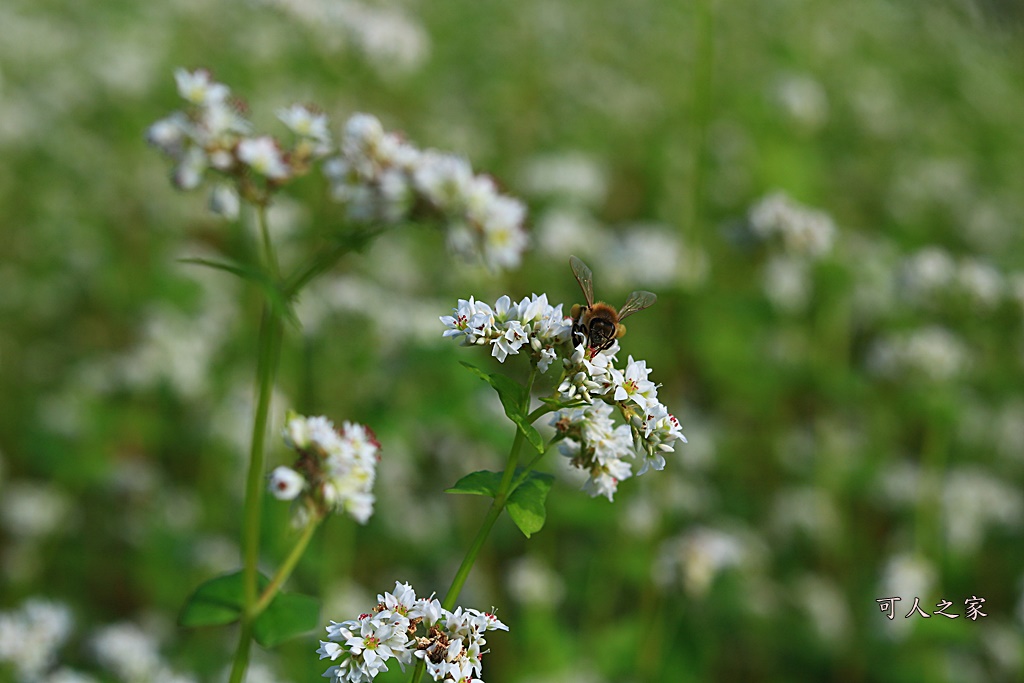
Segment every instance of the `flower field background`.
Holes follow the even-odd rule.
[[[510,630],[488,639],[486,680],[582,683],[621,681],[1016,681],[1024,669],[1024,13],[1010,2],[642,2],[357,2],[293,0],[56,3],[9,0],[0,8],[0,186],[5,241],[0,276],[0,681],[225,681],[236,636],[231,628],[182,629],[176,619],[187,598],[206,579],[238,569],[260,297],[252,284],[181,259],[218,257],[254,239],[255,223],[213,215],[205,191],[179,192],[168,180],[171,165],[144,140],[149,126],[179,105],[173,70],[205,68],[240,96],[260,129],[283,130],[272,113],[299,101],[328,114],[335,137],[348,116],[366,111],[422,147],[455,151],[528,207],[529,247],[519,267],[498,273],[454,255],[436,227],[407,225],[348,255],[306,290],[286,331],[271,414],[267,471],[295,460],[280,437],[287,410],[368,425],[380,443],[373,514],[364,525],[339,515],[317,530],[288,587],[322,599],[321,626],[365,612],[398,580],[443,595],[487,507],[480,498],[443,493],[469,471],[502,468],[513,430],[496,395],[459,361],[498,370],[487,350],[460,348],[441,335],[458,299],[547,296],[552,305],[583,302],[568,260],[575,253],[593,268],[595,296],[619,306],[634,289],[655,291],[658,303],[629,319],[619,356],[645,359],[688,440],[669,454],[664,470],[622,480],[612,502],[580,491],[584,480],[553,447],[537,468],[555,476],[543,529],[527,540],[506,516],[499,519],[462,591],[466,604],[492,609]],[[276,194],[268,218],[283,266],[347,223],[322,176],[309,175]],[[316,655],[324,628],[257,653],[247,681],[317,681],[327,666]],[[262,532],[264,561],[276,566],[294,542],[287,504],[266,496]],[[500,369],[524,381],[529,363],[511,354]],[[554,372],[537,378],[538,397],[556,389]],[[379,681],[408,680],[396,666]],[[897,598],[891,620],[879,600]]]

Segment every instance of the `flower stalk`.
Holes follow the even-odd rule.
[[[282,324],[269,303],[264,303],[258,341],[258,355],[256,379],[258,389],[256,411],[253,426],[244,510],[243,536],[243,573],[244,607],[242,614],[240,635],[230,679],[231,683],[240,683],[247,667],[252,634],[253,611],[259,599],[257,567],[259,555],[260,513],[264,482],[265,444],[270,402],[281,350]]]

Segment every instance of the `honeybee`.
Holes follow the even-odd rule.
[[[573,304],[570,313],[573,321],[572,336],[574,345],[578,345],[586,341],[593,353],[609,348],[614,340],[622,337],[627,329],[621,322],[625,318],[654,304],[658,298],[655,294],[645,291],[635,291],[630,294],[626,302],[618,311],[605,302],[594,302],[592,271],[584,262],[575,256],[570,256],[570,267],[584,294],[587,304]]]

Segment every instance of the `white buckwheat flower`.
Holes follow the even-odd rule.
[[[325,147],[330,144],[330,135],[328,131],[328,120],[325,114],[315,112],[306,106],[295,104],[290,107],[279,111],[278,118],[294,133],[299,136],[313,141]]]
[[[822,212],[800,204],[781,192],[775,192],[763,198],[750,209],[748,220],[752,232],[763,239],[778,239],[788,253],[813,259],[818,259],[830,251],[836,236],[836,227],[830,216]]]
[[[0,663],[10,663],[21,679],[26,681],[39,680],[55,661],[57,652],[63,645],[71,633],[72,619],[70,611],[65,605],[36,598],[26,601],[18,611],[0,612]]]
[[[444,337],[459,338],[465,346],[489,344],[492,356],[502,363],[515,354],[529,355],[540,371],[545,372],[560,359],[562,372],[554,398],[568,406],[558,411],[550,421],[560,434],[559,451],[575,465],[590,475],[583,489],[594,496],[600,495],[612,499],[619,482],[633,475],[631,461],[640,459],[638,474],[665,468],[665,454],[675,451],[676,442],[686,442],[677,420],[658,399],[657,385],[649,379],[651,371],[646,362],[630,356],[624,368],[616,368],[617,339],[600,352],[588,347],[585,341],[573,347],[572,321],[564,316],[562,304],[551,306],[546,295],[533,295],[515,303],[507,296],[500,297],[492,307],[472,298],[459,300],[453,315],[441,317]],[[616,407],[624,423],[616,425],[611,417]]]
[[[411,585],[396,582],[394,592],[378,595],[378,604],[368,613],[362,614],[355,620],[332,622],[327,628],[328,640],[320,641],[319,656],[338,663],[327,670],[324,676],[338,683],[361,683],[372,680],[378,673],[388,670],[386,663],[395,658],[403,669],[416,658],[424,660],[428,674],[436,681],[449,679],[454,681],[477,680],[482,672],[482,656],[486,649],[485,631],[509,629],[493,615],[459,607],[453,612],[443,609],[437,599],[419,599]]]
[[[271,472],[269,487],[272,494],[279,500],[294,500],[302,491],[305,485],[305,481],[301,474],[287,467],[279,466]]]
[[[275,141],[270,136],[261,136],[261,137],[246,139],[240,142],[238,146],[238,158],[257,173],[271,179],[278,180],[286,178],[289,174],[289,170]]]
[[[344,422],[339,430],[327,417],[320,416],[308,418],[290,412],[283,433],[285,443],[299,453],[299,458],[294,468],[280,467],[274,470],[270,479],[270,491],[280,500],[293,500],[302,495],[305,505],[323,513],[331,511],[348,514],[361,523],[365,523],[373,513],[375,498],[372,492],[380,449],[379,443],[371,430],[360,424]]]
[[[207,106],[223,103],[231,92],[227,86],[213,81],[209,72],[204,69],[199,69],[192,72],[180,68],[175,70],[174,75],[178,90],[182,98],[194,105]]]
[[[345,206],[348,217],[353,221],[394,223],[421,216],[438,216],[446,223],[450,247],[461,255],[480,259],[493,269],[517,266],[528,243],[523,225],[526,207],[519,201],[500,194],[491,178],[475,175],[467,159],[433,150],[422,151],[395,134],[386,132],[378,119],[368,114],[355,114],[346,123],[340,145],[340,156],[328,159],[323,170],[331,184],[330,195]]]

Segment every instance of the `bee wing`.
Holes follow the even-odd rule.
[[[573,255],[570,258],[570,265],[574,275],[578,282],[585,296],[588,306],[593,306],[594,302],[593,289],[593,275],[591,269],[580,259]]]
[[[618,312],[618,316],[620,321],[632,314],[647,308],[654,304],[658,297],[653,293],[646,291],[633,291],[630,295],[626,302]]]

